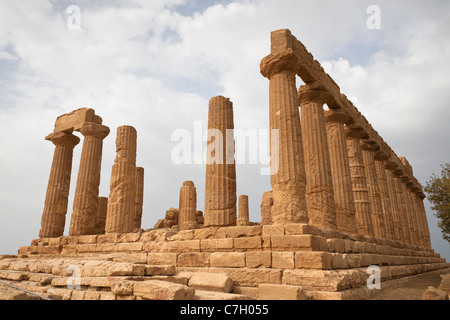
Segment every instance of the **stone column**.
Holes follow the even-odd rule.
[[[424,245],[428,248],[431,248],[431,240],[430,236],[429,227],[427,220],[426,212],[423,200],[425,199],[425,197],[421,191],[420,193],[416,193],[416,201],[419,212],[423,226],[424,233],[425,237]]]
[[[378,178],[376,174],[375,162],[374,153],[377,147],[373,145],[362,142],[362,149],[363,161],[365,169],[367,180],[367,184],[369,192],[369,199],[371,207],[371,214],[375,237],[382,239],[386,238],[385,229],[385,225],[383,217],[383,212],[381,198],[379,190]]]
[[[208,143],[205,190],[205,227],[218,226],[229,226],[236,225],[237,214],[236,211],[237,202],[236,195],[236,171],[234,159],[234,137],[233,104],[229,99],[219,96],[211,99],[209,105],[208,136]]]
[[[418,209],[414,200],[415,195],[413,193],[411,189],[413,184],[412,182],[406,184],[407,196],[407,200],[409,205],[410,211],[410,219],[413,230],[413,244],[418,245],[416,246],[421,246],[421,245],[423,241],[423,236],[419,214]]]
[[[136,129],[130,126],[122,126],[117,129],[116,149],[117,153],[112,170],[110,184],[110,191],[106,224],[106,233],[129,233],[133,232],[134,226],[135,211],[136,191],[136,165],[137,143],[137,133]]]
[[[141,167],[137,167],[136,170],[136,187],[135,208],[134,229],[137,230],[141,229],[142,221],[143,210],[144,190],[144,176],[145,170]]]
[[[344,125],[350,122],[351,118],[344,113],[329,110],[325,112],[330,157],[334,191],[334,196],[336,208],[336,222],[338,230],[344,232],[353,234],[357,234],[355,212],[356,212],[352,187],[352,181],[349,162],[346,137],[344,129]]]
[[[311,90],[306,87],[301,87],[299,91],[299,98],[301,110],[301,124],[303,144],[306,179],[306,198],[309,221],[310,224],[328,229],[337,229],[336,224],[336,210],[335,205],[332,174],[323,106],[329,98],[328,92],[321,90]]]
[[[192,181],[185,181],[183,185],[180,190],[179,208],[178,225],[178,231],[195,229],[198,227],[197,216],[197,198],[196,189]]]
[[[405,175],[401,176],[402,185],[401,183],[405,205],[406,219],[409,231],[409,239],[411,244],[416,245],[418,244],[418,225],[416,219],[414,206],[412,202],[411,203],[410,191],[408,187],[409,182],[409,178]]]
[[[107,127],[96,123],[86,123],[81,127],[80,131],[84,137],[83,148],[81,157],[77,183],[73,206],[73,211],[71,219],[70,236],[87,235],[91,235],[95,233],[96,214],[98,207],[98,198],[100,179],[102,155],[103,141],[109,134],[111,130]]]
[[[64,233],[70,185],[72,167],[73,151],[74,147],[80,142],[79,138],[71,134],[63,133],[54,133],[46,137],[46,140],[51,141],[56,147],[54,153],[50,176],[46,195],[39,236],[42,238],[61,237]]]
[[[104,197],[99,197],[98,200],[97,221],[96,226],[96,230],[95,234],[102,235],[100,234],[105,234],[106,218],[107,214],[108,198]]]
[[[238,214],[238,219],[237,224],[240,226],[245,226],[249,225],[250,221],[249,220],[249,200],[247,195],[241,195],[239,196],[238,209],[239,209]]]
[[[271,166],[273,170],[271,181],[273,196],[273,205],[271,211],[272,224],[309,223],[306,201],[306,175],[305,171],[298,96],[297,92],[295,67],[296,63],[295,57],[291,55],[282,56],[278,55],[266,58],[261,64],[261,73],[270,80],[269,91],[270,99],[269,103],[270,129],[278,131],[279,141],[271,146]],[[278,152],[273,149],[277,146]]]
[[[272,223],[271,211],[273,206],[273,194],[272,190],[267,192],[263,193],[261,205],[261,224],[264,225],[271,225]]]
[[[385,224],[385,230],[387,239],[395,240],[395,236],[393,216],[390,197],[388,189],[385,167],[383,163],[384,157],[378,154],[375,158],[375,166],[379,184],[379,188],[382,202],[383,215]]]
[[[401,177],[400,178],[401,173],[399,174],[398,172],[394,172],[394,178],[395,186],[397,194],[397,198],[399,202],[400,221],[401,225],[402,238],[403,242],[407,243],[411,243],[410,226],[408,222],[407,215],[407,205],[402,184]]]
[[[403,236],[401,215],[400,201],[397,196],[396,185],[395,186],[394,175],[390,169],[386,168],[385,172],[386,174],[387,188],[391,205],[392,212],[392,216],[394,228],[394,240],[400,241],[404,242]]]
[[[347,140],[348,152],[353,188],[353,192],[355,201],[357,230],[359,234],[370,236],[374,236],[374,232],[371,214],[371,206],[369,198],[369,193],[363,157],[360,143],[360,139],[367,138],[367,134],[362,130],[355,126],[354,128],[348,126],[344,129],[346,130]]]

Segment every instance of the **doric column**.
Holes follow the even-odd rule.
[[[39,236],[43,238],[58,237],[63,236],[68,205],[69,192],[72,168],[73,152],[74,147],[80,142],[79,138],[71,134],[65,133],[54,133],[46,137],[46,140],[51,141],[56,147],[54,153],[50,175],[43,212]]]
[[[428,248],[431,248],[431,240],[430,236],[429,227],[427,220],[426,212],[423,200],[425,199],[425,197],[421,191],[420,193],[416,193],[416,199],[417,207],[419,210],[420,219],[421,219],[423,227],[425,239],[424,240],[424,246]]]
[[[391,240],[395,240],[395,236],[393,215],[388,187],[386,174],[385,167],[383,161],[387,157],[377,154],[375,158],[375,166],[378,179],[379,187],[380,194],[382,202],[383,215],[385,224],[385,228],[386,238]]]
[[[355,234],[357,233],[355,213],[356,212],[352,187],[352,181],[349,162],[346,137],[344,129],[344,125],[351,121],[350,117],[344,113],[328,110],[325,113],[330,159],[333,182],[336,211],[336,222],[338,230],[343,232]]]
[[[356,222],[358,233],[363,235],[374,236],[374,232],[371,214],[371,206],[369,197],[369,193],[366,174],[360,142],[360,139],[367,138],[367,134],[362,130],[356,126],[351,125],[345,128],[347,139],[348,152],[352,181],[356,212]]]
[[[315,89],[311,90],[306,86],[302,86],[299,91],[299,98],[301,110],[301,124],[303,144],[306,179],[306,198],[309,221],[309,224],[329,229],[336,229],[336,209],[335,205],[332,174],[327,135],[323,106],[329,98],[328,92]]]
[[[100,234],[98,235],[105,234],[106,217],[107,215],[108,198],[104,197],[99,197],[98,200],[97,220],[96,225],[96,229],[95,234]]]
[[[141,167],[137,167],[136,170],[136,187],[135,208],[134,227],[135,231],[141,229],[142,221],[143,210],[144,190],[144,176],[145,170]]]
[[[402,238],[403,242],[407,243],[411,243],[410,226],[408,222],[407,215],[407,205],[402,184],[401,177],[401,173],[394,172],[394,179],[398,202],[399,202],[399,209],[400,215],[399,215],[401,226]]]
[[[180,190],[179,208],[178,225],[178,231],[195,229],[198,227],[197,216],[196,217],[197,211],[196,209],[197,205],[197,196],[196,189],[192,181],[185,181],[183,185]]]
[[[364,165],[367,179],[367,185],[369,192],[369,199],[371,207],[371,214],[374,231],[374,235],[378,238],[386,238],[385,229],[385,225],[383,217],[383,212],[380,192],[379,189],[378,178],[376,174],[374,152],[379,148],[372,144],[361,141],[363,160]]]
[[[277,129],[279,138],[278,144],[272,142],[271,153],[271,166],[272,170],[271,181],[273,196],[273,206],[271,210],[272,224],[305,223],[309,223],[306,201],[306,175],[305,171],[299,109],[299,102],[296,85],[296,75],[295,70],[296,61],[295,55],[271,55],[263,60],[261,64],[261,73],[271,81],[269,91],[270,99],[269,104],[270,126],[271,132]],[[278,151],[273,149],[277,147]]]
[[[233,105],[230,100],[221,96],[211,98],[209,105],[208,136],[208,143],[205,190],[205,227],[218,226],[229,226],[236,225],[237,214],[236,183],[236,172],[234,154],[235,147],[233,134],[234,130],[233,109]]]
[[[410,215],[413,228],[414,232],[413,239],[413,244],[420,246],[422,246],[422,244],[424,240],[423,230],[421,227],[421,221],[419,211],[417,207],[417,205],[415,201],[415,195],[412,190],[413,184],[414,183],[410,182],[406,184],[407,194],[407,198],[410,208]]]
[[[271,225],[272,223],[271,211],[273,206],[273,193],[272,191],[268,191],[263,193],[261,205],[261,224],[264,225]]]
[[[244,226],[249,225],[249,200],[247,195],[241,195],[239,196],[238,209],[238,217],[237,224],[240,226]]]
[[[98,207],[98,198],[100,179],[102,155],[103,141],[110,133],[110,129],[100,124],[92,123],[86,123],[81,127],[80,131],[84,137],[83,148],[81,157],[77,183],[73,206],[73,211],[71,219],[70,236],[85,235],[91,235],[95,233],[96,215]]]
[[[112,170],[110,184],[110,191],[106,224],[106,233],[128,233],[133,232],[134,226],[135,211],[136,191],[136,166],[137,144],[137,133],[136,129],[130,126],[122,126],[117,129],[116,147],[117,153]]]
[[[400,200],[398,199],[395,182],[394,177],[392,170],[386,167],[385,174],[386,172],[387,190],[388,188],[389,197],[391,205],[392,212],[392,216],[394,228],[394,240],[404,241],[403,235],[403,231],[402,221],[400,217],[401,215]]]
[[[409,186],[411,182],[408,176],[405,173],[401,178],[402,182],[402,186],[403,194],[405,200],[406,220],[408,224],[409,233],[410,237],[410,243],[414,245],[419,245],[420,239],[419,228],[415,209],[415,205],[412,201],[410,194],[411,192]]]

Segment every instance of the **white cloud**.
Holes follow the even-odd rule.
[[[418,1],[397,3],[381,2],[383,25],[380,31],[368,31],[366,27],[366,9],[370,1],[290,1],[286,0],[218,2],[189,16],[183,16],[180,10],[197,2],[179,0],[167,1],[122,0],[108,1],[76,1],[81,10],[81,30],[69,30],[65,23],[65,8],[73,3],[69,1],[28,0],[0,4],[0,71],[3,65],[0,104],[0,137],[0,148],[4,154],[0,160],[0,200],[4,208],[0,213],[0,225],[18,231],[13,235],[14,241],[0,245],[0,251],[14,252],[20,245],[26,245],[38,232],[53,148],[44,138],[51,131],[56,117],[79,107],[93,107],[111,129],[111,135],[105,140],[101,189],[101,196],[108,196],[110,171],[115,155],[115,133],[118,125],[134,125],[138,131],[138,164],[146,168],[144,227],[149,228],[164,215],[164,210],[178,205],[178,193],[183,180],[194,180],[197,187],[199,209],[203,210],[204,166],[176,166],[171,164],[171,133],[180,128],[193,130],[194,121],[203,121],[206,127],[209,97],[221,94],[232,99],[235,109],[235,123],[237,128],[268,128],[268,81],[259,74],[259,63],[270,51],[270,31],[287,27],[322,63],[339,85],[392,147],[419,164],[417,171],[420,177],[427,178],[427,170],[449,157],[448,151],[431,149],[436,143],[445,143],[444,138],[449,135],[447,121],[449,114],[445,105],[449,99],[447,74],[450,52],[448,37],[441,26],[449,24],[448,11]],[[258,220],[262,193],[270,188],[269,177],[260,177],[258,167],[238,166],[238,193],[250,195],[251,219]],[[75,151],[72,181],[72,196],[74,191],[81,145]],[[424,156],[414,145],[418,143],[430,153]],[[425,136],[434,136],[430,144]],[[71,210],[69,205],[68,224]]]

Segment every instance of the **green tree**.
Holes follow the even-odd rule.
[[[450,243],[450,164],[446,163],[445,165],[441,165],[442,170],[440,176],[433,174],[430,180],[427,184],[424,190],[428,195],[428,199],[432,205],[432,210],[435,211],[435,215],[439,220],[438,225],[442,232],[443,238]]]

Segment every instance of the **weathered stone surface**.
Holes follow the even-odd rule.
[[[214,291],[226,293],[229,293],[233,291],[233,280],[224,273],[194,273],[189,281],[189,287],[196,289],[194,290]]]
[[[133,291],[135,296],[138,297],[151,300],[193,300],[195,296],[195,290],[184,285],[173,283],[161,281],[153,280],[148,280],[150,281],[136,282],[134,285]]]
[[[136,129],[130,126],[122,126],[117,129],[117,137],[116,141],[117,155],[112,169],[110,187],[111,192],[109,196],[107,216],[105,229],[106,233],[132,233],[135,225],[136,186],[136,163],[137,141],[137,133]]]
[[[86,235],[91,235],[95,233],[96,217],[98,206],[98,195],[99,191],[103,144],[103,140],[111,133],[109,128],[100,124],[90,123],[84,123],[80,130],[84,137],[83,148],[81,156],[76,189],[73,205],[73,212],[71,218],[71,223],[69,233],[71,236]]]
[[[141,229],[143,211],[144,189],[144,179],[145,169],[141,167],[137,167],[136,170],[136,185],[135,190],[136,194],[135,201],[135,210],[134,225],[134,229],[137,230]]]
[[[259,292],[259,299],[262,300],[308,300],[305,293],[301,286],[282,285],[270,284],[261,284],[258,286]]]
[[[236,225],[237,214],[236,209],[237,202],[236,195],[236,172],[234,156],[234,130],[233,105],[230,100],[221,96],[211,98],[209,105],[208,132],[208,143],[206,173],[205,194],[205,208],[204,221],[205,227],[216,226],[227,226]]]
[[[80,142],[79,138],[69,133],[54,133],[45,138],[52,142],[56,146],[54,154],[50,176],[46,196],[39,235],[41,238],[48,237],[58,237],[62,236],[64,232],[68,202],[72,167],[73,151],[74,147]]]
[[[181,188],[180,193],[179,207],[178,226],[179,231],[185,230],[194,229],[198,227],[197,216],[197,196],[196,189],[192,181],[186,181]]]
[[[238,209],[239,207],[238,216],[238,220],[237,222],[238,226],[245,226],[249,224],[249,200],[247,195],[241,195],[239,196]]]
[[[442,281],[439,288],[438,289],[445,292],[450,295],[450,274],[445,274],[447,275],[441,275]]]
[[[449,297],[447,293],[431,286],[429,286],[427,290],[424,292],[423,296],[423,300],[449,300]]]

